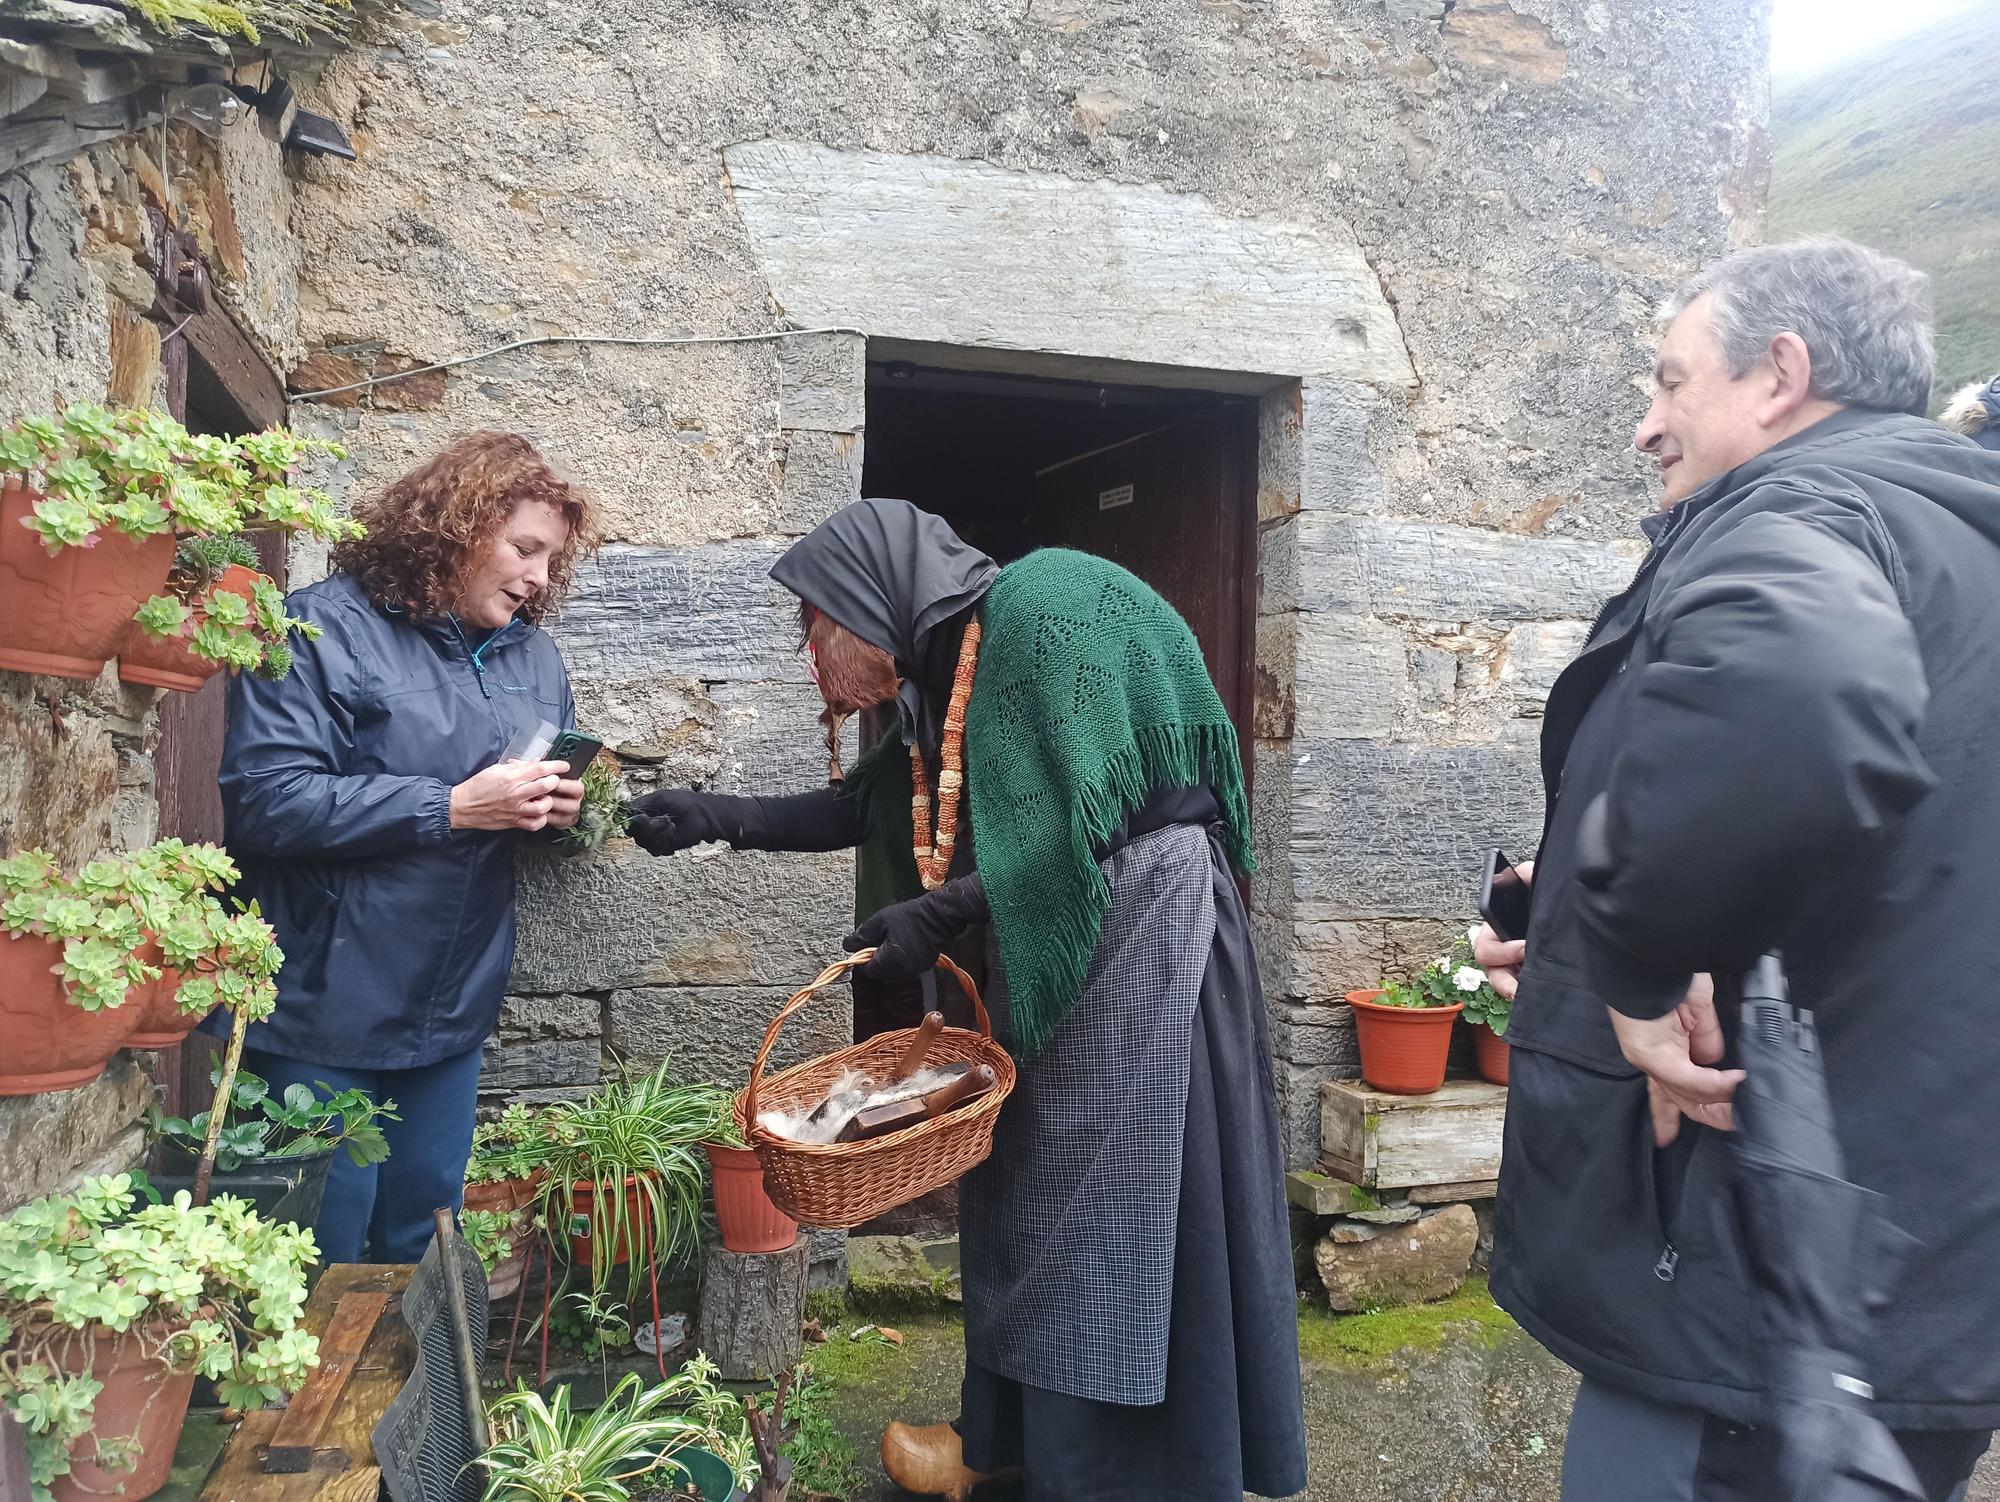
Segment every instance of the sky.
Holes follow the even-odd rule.
[[[1899,36],[1969,8],[1982,0],[1774,0],[1772,15],[1772,62],[1774,74],[1781,75],[1813,71],[1823,66],[1863,54]]]

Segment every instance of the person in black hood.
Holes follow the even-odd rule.
[[[1659,462],[1666,505],[1644,525],[1652,550],[1550,693],[1541,744],[1547,808],[1525,943],[1481,932],[1475,950],[1500,989],[1514,993],[1510,1098],[1495,1228],[1493,1288],[1503,1307],[1583,1376],[1565,1455],[1566,1502],[1775,1496],[1759,1359],[1763,1304],[1750,1274],[1731,1179],[1732,1032],[1741,977],[1765,951],[1782,950],[1796,1001],[1814,1008],[1848,1176],[1880,1194],[1904,1244],[1873,1257],[1879,1296],[1859,1351],[1876,1403],[1933,1499],[1959,1496],[2000,1415],[2000,1182],[1977,1158],[2000,1127],[2000,1031],[1988,998],[2000,864],[2000,456],[1925,418],[1933,371],[1926,282],[1910,267],[1839,240],[1822,239],[1739,252],[1705,269],[1667,304],[1651,403],[1635,443]]]
[[[1986,383],[1974,382],[1960,389],[1945,406],[1940,416],[1941,423],[1953,431],[1962,433],[1986,449],[2000,450],[2000,374]]]

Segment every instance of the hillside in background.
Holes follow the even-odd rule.
[[[1815,74],[1775,80],[1771,129],[1773,156],[1769,237],[1775,240],[1813,232],[1837,232],[1902,257],[1931,274],[1937,314],[1938,400],[1963,383],[2000,372],[2000,4],[1985,3],[1861,58]]]

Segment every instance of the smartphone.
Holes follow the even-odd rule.
[[[566,761],[569,769],[562,775],[568,780],[578,780],[603,747],[603,740],[573,730],[564,730],[557,734],[542,759]]]
[[[1528,931],[1531,905],[1531,886],[1498,847],[1487,849],[1482,871],[1478,908],[1480,915],[1502,940],[1524,939]]]

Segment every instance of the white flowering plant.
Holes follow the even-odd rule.
[[[1484,970],[1473,962],[1469,933],[1454,941],[1450,949],[1405,980],[1384,980],[1378,1004],[1414,1008],[1439,1008],[1462,1004],[1466,1020],[1491,1027],[1497,1035],[1504,1035],[1511,1004],[1493,989]]]

